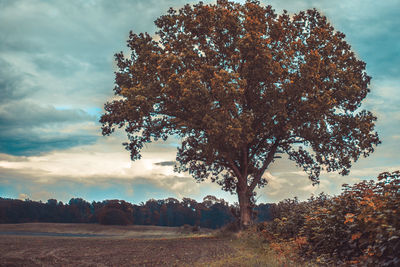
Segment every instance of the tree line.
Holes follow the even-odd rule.
[[[206,196],[201,203],[193,199],[184,198],[180,201],[174,198],[169,198],[161,200],[151,199],[144,203],[143,202],[138,205],[127,202],[123,200],[106,200],[99,202],[93,201],[91,203],[81,198],[72,198],[68,203],[64,203],[55,199],[49,199],[46,203],[34,201],[28,199],[24,201],[15,199],[0,198],[0,223],[16,223],[39,222],[66,223],[97,223],[109,225],[125,225],[132,224],[141,225],[176,226],[189,225],[210,228],[219,228],[229,223],[235,222],[239,214],[237,205],[231,205],[223,199],[219,199],[214,196]],[[271,220],[269,209],[272,204],[260,204],[254,206],[254,216],[257,221]]]

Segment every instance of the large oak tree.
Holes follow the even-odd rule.
[[[336,171],[343,175],[348,174],[351,164],[361,156],[367,157],[380,141],[374,129],[375,116],[370,112],[360,109],[361,101],[368,95],[370,78],[365,71],[366,64],[357,58],[341,32],[335,31],[326,18],[315,9],[290,15],[285,11],[278,16],[270,6],[263,6],[254,0],[241,4],[221,0],[214,4],[187,5],[178,10],[170,9],[167,14],[157,19],[155,23],[159,30],[153,37],[146,33],[135,34],[131,32],[128,41],[131,55],[116,54],[118,70],[115,74],[115,99],[105,104],[105,113],[101,118],[103,134],[108,136],[118,127],[123,127],[129,138],[126,148],[130,150],[132,160],[138,160],[144,144],[160,138],[166,140],[169,135],[180,136],[182,143],[177,154],[177,171],[188,171],[198,182],[210,178],[225,190],[239,195],[241,226],[251,224],[251,204],[255,188],[267,184],[263,175],[279,153],[284,153],[307,173],[313,183],[318,183],[321,170]]]

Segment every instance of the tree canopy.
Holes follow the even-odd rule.
[[[155,21],[158,30],[154,36],[144,33],[136,34],[131,32],[127,42],[131,55],[116,54],[117,67],[114,92],[118,98],[105,104],[105,113],[101,118],[103,134],[108,136],[118,127],[124,127],[130,141],[124,145],[131,153],[132,160],[138,160],[144,144],[160,138],[165,140],[172,135],[180,136],[182,143],[177,154],[177,171],[187,171],[199,181],[209,178],[221,185],[224,190],[238,193],[241,206],[242,221],[248,221],[250,201],[256,187],[268,183],[262,176],[268,167],[280,153],[284,153],[307,173],[313,183],[318,183],[321,170],[336,171],[343,175],[347,175],[353,161],[357,161],[361,155],[368,156],[380,141],[374,129],[376,118],[371,112],[360,109],[361,103],[369,91],[370,78],[365,71],[366,64],[355,56],[343,33],[336,31],[326,18],[314,9],[290,15],[285,11],[278,16],[271,6],[263,6],[257,1],[247,1],[243,4],[220,0],[215,4],[186,5],[178,10],[171,9]]]

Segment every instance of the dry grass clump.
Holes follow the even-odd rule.
[[[277,253],[260,233],[257,228],[257,226],[250,227],[249,229],[240,231],[234,225],[228,225],[215,233],[215,235],[226,239],[235,250],[236,252],[227,257],[222,257],[218,260],[201,265],[196,266],[210,266],[214,267],[225,266],[272,266],[270,267],[279,266],[308,266],[303,263],[299,265],[287,255],[279,254]]]

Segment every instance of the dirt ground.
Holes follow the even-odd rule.
[[[230,244],[229,240],[212,237],[206,233],[195,235],[182,232],[180,228],[145,226],[109,226],[77,224],[21,224],[17,225],[0,225],[0,232],[42,232],[65,233],[100,234],[102,237],[64,237],[9,235],[0,235],[0,266],[190,266],[208,266],[209,262],[234,254],[235,250]]]
[[[179,237],[186,236],[191,233],[190,229],[185,229],[182,227],[171,227],[149,226],[136,225],[120,226],[110,226],[95,224],[81,224],[49,223],[23,223],[21,224],[0,224],[0,234],[3,232],[29,232],[36,233],[40,232],[47,233],[59,233],[98,235],[106,237],[131,238],[156,238]],[[213,231],[209,229],[201,229],[198,234],[205,235],[209,234]]]

